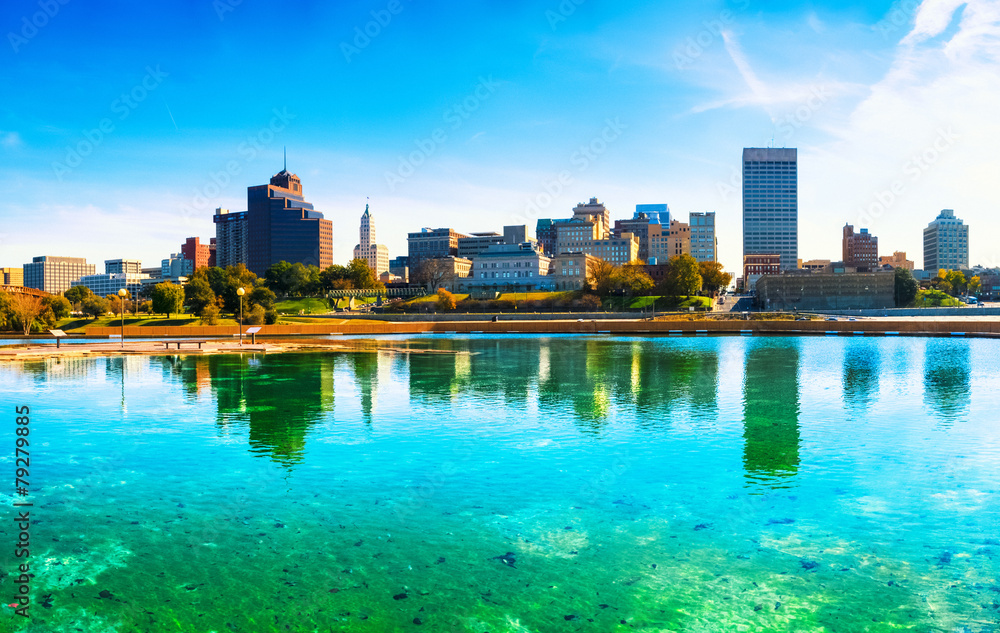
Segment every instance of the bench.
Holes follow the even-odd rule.
[[[202,349],[202,345],[208,341],[190,340],[182,340],[180,341],[165,341],[165,346],[168,350],[172,344],[176,344],[178,350],[180,350],[182,344],[197,344],[199,349]]]

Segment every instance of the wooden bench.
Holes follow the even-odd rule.
[[[172,344],[176,344],[178,350],[181,349],[181,344],[197,344],[199,349],[202,349],[202,345],[209,341],[193,340],[182,340],[178,341],[165,341],[165,346],[168,350]]]

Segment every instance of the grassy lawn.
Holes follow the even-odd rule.
[[[130,327],[194,326],[204,325],[198,317],[181,314],[168,317],[157,315],[152,316],[142,315],[138,317],[126,316],[124,325]],[[56,327],[68,333],[83,333],[86,327],[121,327],[121,320],[117,317],[102,317],[95,319],[71,317],[60,321]],[[218,318],[216,325],[226,325],[237,326],[239,322],[231,318]]]
[[[275,309],[279,314],[283,313],[288,314],[298,314],[301,310],[306,314],[310,314],[315,313],[324,314],[331,311],[328,301],[324,298],[320,298],[306,297],[308,298],[290,299],[275,302]]]
[[[964,307],[966,304],[959,300],[946,294],[940,290],[932,289],[919,291],[913,305],[915,307],[921,308],[926,307]]]
[[[709,297],[691,297],[677,303],[671,297],[654,296],[635,297],[627,304],[627,309],[639,309],[648,308],[655,303],[655,309],[659,311],[670,311],[687,310],[691,307],[702,308],[711,308],[713,300]],[[628,299],[612,297],[605,300],[603,304],[603,309],[610,311],[622,309]]]

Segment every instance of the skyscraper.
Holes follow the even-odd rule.
[[[359,244],[354,247],[354,259],[365,259],[377,276],[389,270],[388,246],[376,244],[376,237],[375,228],[367,203],[366,209],[361,219]]]
[[[216,265],[221,269],[241,263],[247,265],[247,212],[231,212],[227,209],[217,208],[213,220],[216,225]]]
[[[301,181],[297,176],[284,169],[271,178],[268,185],[248,187],[248,234],[247,238],[248,252],[247,268],[261,277],[272,264],[282,261],[315,265],[323,269],[333,264],[332,246],[333,224],[303,199]]]
[[[780,253],[782,270],[797,269],[797,243],[797,149],[745,148],[743,152],[743,255]]]
[[[946,209],[941,211],[937,218],[924,229],[924,270],[935,274],[939,269],[952,270],[967,269],[969,260],[968,249],[969,242],[968,238],[969,228],[962,220],[956,217],[952,209]]]

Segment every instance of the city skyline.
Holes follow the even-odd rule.
[[[591,3],[521,2],[509,7],[449,9],[407,2],[349,2],[331,8],[291,2],[286,13],[313,43],[296,52],[279,42],[242,46],[271,22],[264,8],[225,0],[158,11],[111,2],[108,10],[90,16],[74,4],[60,5],[41,27],[27,28],[40,4],[14,1],[7,14],[6,87],[24,86],[0,120],[0,170],[11,194],[0,205],[0,266],[19,266],[40,255],[160,262],[189,236],[214,237],[213,210],[246,211],[245,190],[280,172],[282,147],[289,146],[289,169],[310,184],[309,200],[334,223],[333,261],[346,263],[357,240],[357,220],[369,196],[391,258],[406,254],[406,234],[426,226],[472,232],[568,216],[576,204],[598,196],[617,218],[630,218],[637,204],[668,203],[675,216],[716,211],[720,261],[733,272],[741,265],[741,147],[799,148],[799,258],[838,258],[843,224],[869,228],[884,249],[922,258],[922,229],[943,209],[952,209],[983,237],[970,243],[969,265],[1000,265],[990,238],[999,229],[985,175],[997,171],[990,141],[1000,136],[990,105],[1000,89],[997,71],[1000,11],[989,2],[924,1],[911,12],[889,1],[857,7],[792,3],[763,9],[741,2],[666,8],[648,4],[622,9]],[[299,96],[247,82],[244,77],[295,74]],[[204,43],[203,51],[185,52],[174,42],[181,32]],[[789,46],[801,52],[792,60],[781,53]]]

